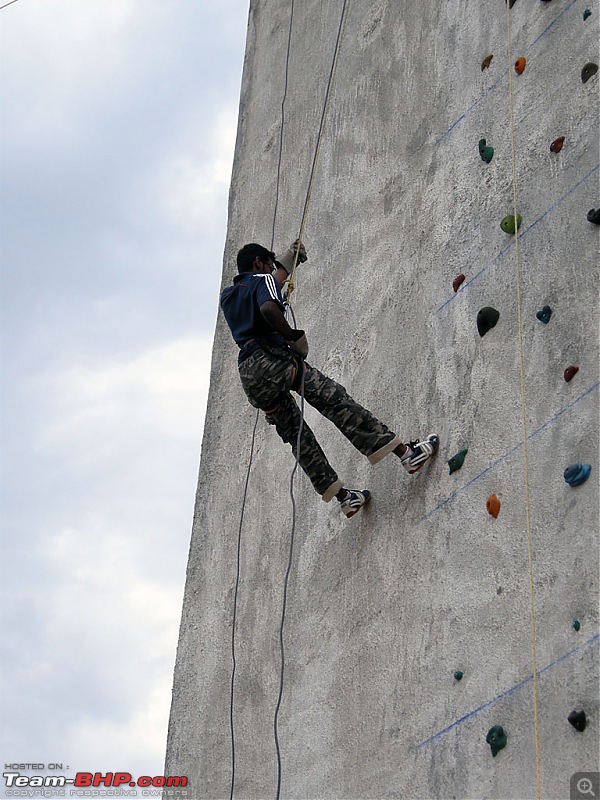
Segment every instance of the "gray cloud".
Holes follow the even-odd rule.
[[[111,0],[96,4],[70,0],[43,5],[23,0],[2,11],[2,102],[4,114],[2,149],[3,375],[3,623],[4,719],[8,721],[0,742],[3,761],[64,761],[74,770],[128,770],[160,775],[195,488],[226,223],[227,199],[248,8],[248,0],[160,3],[155,0]]]

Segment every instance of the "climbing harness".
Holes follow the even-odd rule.
[[[283,696],[285,660],[284,628],[287,604],[287,593],[292,564],[296,517],[296,504],[293,488],[293,483],[299,464],[300,444],[304,423],[304,368],[300,373],[299,389],[293,387],[300,395],[300,423],[297,436],[295,462],[290,478],[290,494],[292,505],[292,520],[288,560],[284,581],[282,607],[279,635],[281,656],[279,689],[273,724],[274,736],[277,758],[277,784],[276,799],[280,799],[282,772],[281,755],[278,733],[278,718]],[[284,297],[285,304],[292,316],[295,328],[297,327],[293,310],[289,301],[290,296],[294,289],[294,279],[314,182],[334,78],[336,73],[339,51],[347,16],[348,0],[343,0],[341,15],[334,52],[318,134],[298,238],[299,245],[295,250],[294,261]],[[241,554],[241,537],[250,475],[253,459],[256,434],[260,410],[257,410],[252,436],[250,454],[245,482],[238,533],[236,574],[231,641],[232,667],[230,690],[230,722],[232,763],[230,793],[230,800],[233,800],[235,784],[235,749],[234,704],[235,673],[237,664],[235,654],[235,635],[237,616],[237,604],[239,591]],[[284,90],[281,108],[281,121],[280,140],[277,171],[277,180],[271,240],[271,251],[274,246],[276,220],[278,208],[285,118],[285,104],[288,86],[289,67],[294,11],[294,0],[291,0],[291,7],[285,70]],[[296,386],[299,379],[296,375]]]
[[[523,440],[525,503],[530,594],[530,612],[533,690],[533,706],[536,765],[537,799],[541,800],[541,766],[539,736],[538,694],[537,654],[536,639],[533,553],[530,503],[528,452],[527,411],[526,404],[521,292],[521,279],[519,249],[519,223],[517,192],[514,100],[513,93],[513,76],[510,67],[512,63],[512,39],[510,3],[507,3],[507,54],[509,67],[508,76],[511,146],[513,195],[513,220],[518,222],[514,226],[515,246],[517,309],[519,341],[521,401]]]

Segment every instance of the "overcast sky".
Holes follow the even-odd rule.
[[[0,11],[2,314],[2,734],[0,760],[4,763],[62,763],[74,771],[128,771],[135,775],[162,775],[172,681],[216,316],[249,0],[20,0]]]

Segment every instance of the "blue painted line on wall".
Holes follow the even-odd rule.
[[[508,70],[505,70],[495,83],[484,92],[451,126],[439,139],[434,142],[434,146],[437,146],[445,138],[465,119],[470,115],[477,105],[485,99],[491,92],[495,90],[508,74]]]
[[[416,751],[435,741],[447,733],[483,711],[489,708],[503,699],[509,696],[533,681],[533,673],[525,679],[501,693],[491,700],[471,711],[416,746]],[[567,659],[589,647],[600,640],[600,633],[597,633],[586,642],[574,648],[553,661],[537,672],[537,676],[539,677]]]
[[[600,168],[600,163],[594,167],[582,178],[575,184],[563,195],[550,206],[530,225],[518,236],[520,241],[529,233],[547,216],[553,211],[582,185],[589,178]],[[458,292],[453,295],[432,313],[436,315],[452,302],[483,274],[489,269],[514,246],[514,236],[509,243],[489,264],[484,267],[475,275],[467,281],[463,283]]]
[[[459,495],[493,469],[508,458],[523,446],[522,440],[521,442],[494,461],[493,463],[463,486],[455,491],[425,515],[424,519],[428,519],[439,510],[452,501]],[[529,441],[538,435],[588,395],[600,386],[600,381],[598,381],[587,389],[587,390],[545,422],[545,423],[527,436]]]
[[[531,46],[532,47],[536,45],[561,18],[578,0],[572,0],[572,2],[551,22],[533,42]]]
[[[508,70],[505,70],[498,80],[481,95],[449,128],[442,136],[435,141],[434,146],[436,146],[452,132],[463,120],[467,118],[478,104],[489,94],[494,91],[508,74]],[[561,18],[578,0],[573,0],[539,35],[531,44],[530,48],[534,47],[550,30]]]

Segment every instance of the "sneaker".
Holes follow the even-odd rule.
[[[346,499],[341,502],[341,509],[348,519],[353,516],[364,506],[369,503],[371,496],[370,492],[367,490],[347,490],[348,492]]]
[[[401,463],[409,474],[413,474],[420,470],[425,463],[436,453],[439,447],[439,436],[436,434],[430,434],[424,441],[412,441],[408,443],[408,449],[405,454],[401,457]]]

